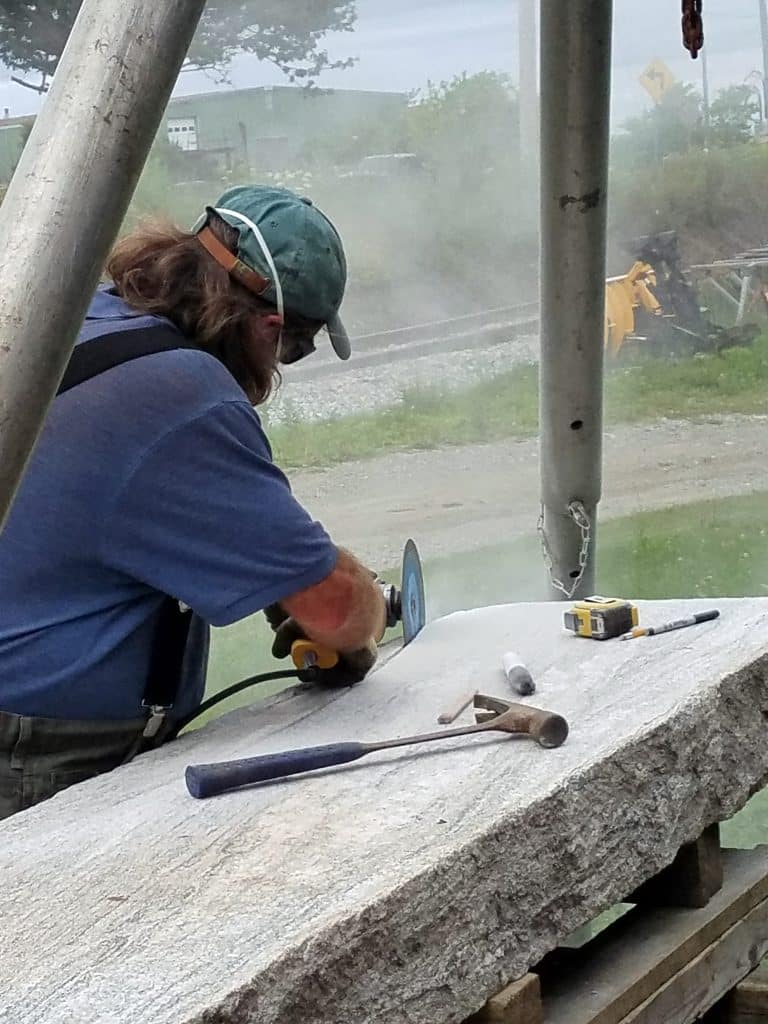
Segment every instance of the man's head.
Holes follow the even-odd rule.
[[[335,351],[343,360],[350,356],[349,338],[338,314],[346,282],[346,261],[340,237],[330,220],[308,200],[286,189],[260,186],[240,186],[227,190],[213,207],[209,207],[193,228],[203,246],[236,280],[273,307],[284,323],[280,359],[284,363],[293,362],[314,350],[313,337],[322,326],[326,326]],[[215,228],[217,221],[223,221],[237,231],[237,243],[233,252],[222,252]]]
[[[168,318],[202,349],[217,357],[233,374],[255,405],[266,399],[278,377],[278,364],[296,361],[314,350],[314,336],[327,325],[335,351],[342,358],[349,357],[349,341],[338,314],[346,280],[346,264],[340,239],[331,222],[310,203],[287,190],[253,186],[229,189],[215,206],[207,209],[190,233],[165,222],[145,222],[117,244],[106,266],[117,291],[132,308]]]

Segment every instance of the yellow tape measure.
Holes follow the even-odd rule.
[[[605,597],[596,595],[577,602],[564,616],[564,626],[579,636],[600,640],[604,640],[620,636],[639,624],[638,610],[631,602],[624,599]]]

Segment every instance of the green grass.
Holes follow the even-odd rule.
[[[745,595],[768,596],[768,494],[759,494],[697,503],[610,520],[599,528],[596,590],[643,599]],[[486,547],[472,553],[432,560],[426,566],[427,590],[431,613],[443,614],[457,609],[511,601],[547,599],[547,588],[538,539],[532,535],[510,543]]]
[[[482,442],[502,437],[530,436],[537,432],[537,373],[534,367],[525,368],[479,383],[459,392],[448,392],[438,387],[414,389],[405,392],[401,403],[374,413],[365,413],[318,423],[297,422],[268,429],[278,464],[288,467],[318,467],[359,458],[371,457],[388,451],[428,449],[450,444]]]
[[[278,463],[288,468],[328,466],[333,463],[370,457],[394,450],[412,450],[534,436],[538,428],[537,368],[522,367],[454,393],[436,387],[408,391],[398,405],[376,412],[316,423],[293,422],[268,429]],[[651,420],[659,417],[693,419],[726,412],[749,414],[768,412],[768,335],[760,337],[751,348],[733,348],[718,356],[706,356],[677,360],[657,358],[631,367],[610,367],[606,377],[605,418],[607,425]]]

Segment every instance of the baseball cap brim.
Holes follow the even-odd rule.
[[[334,350],[339,358],[343,360],[349,359],[351,352],[351,346],[348,334],[338,314],[334,314],[332,318],[328,320],[326,327]]]

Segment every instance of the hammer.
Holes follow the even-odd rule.
[[[373,752],[460,736],[493,731],[528,735],[542,747],[551,748],[561,745],[568,735],[568,724],[564,718],[554,713],[477,693],[474,700],[477,722],[472,725],[389,740],[370,742],[349,742],[297,749],[225,762],[187,766],[185,779],[189,794],[199,799],[224,793],[245,786],[355,761]]]

